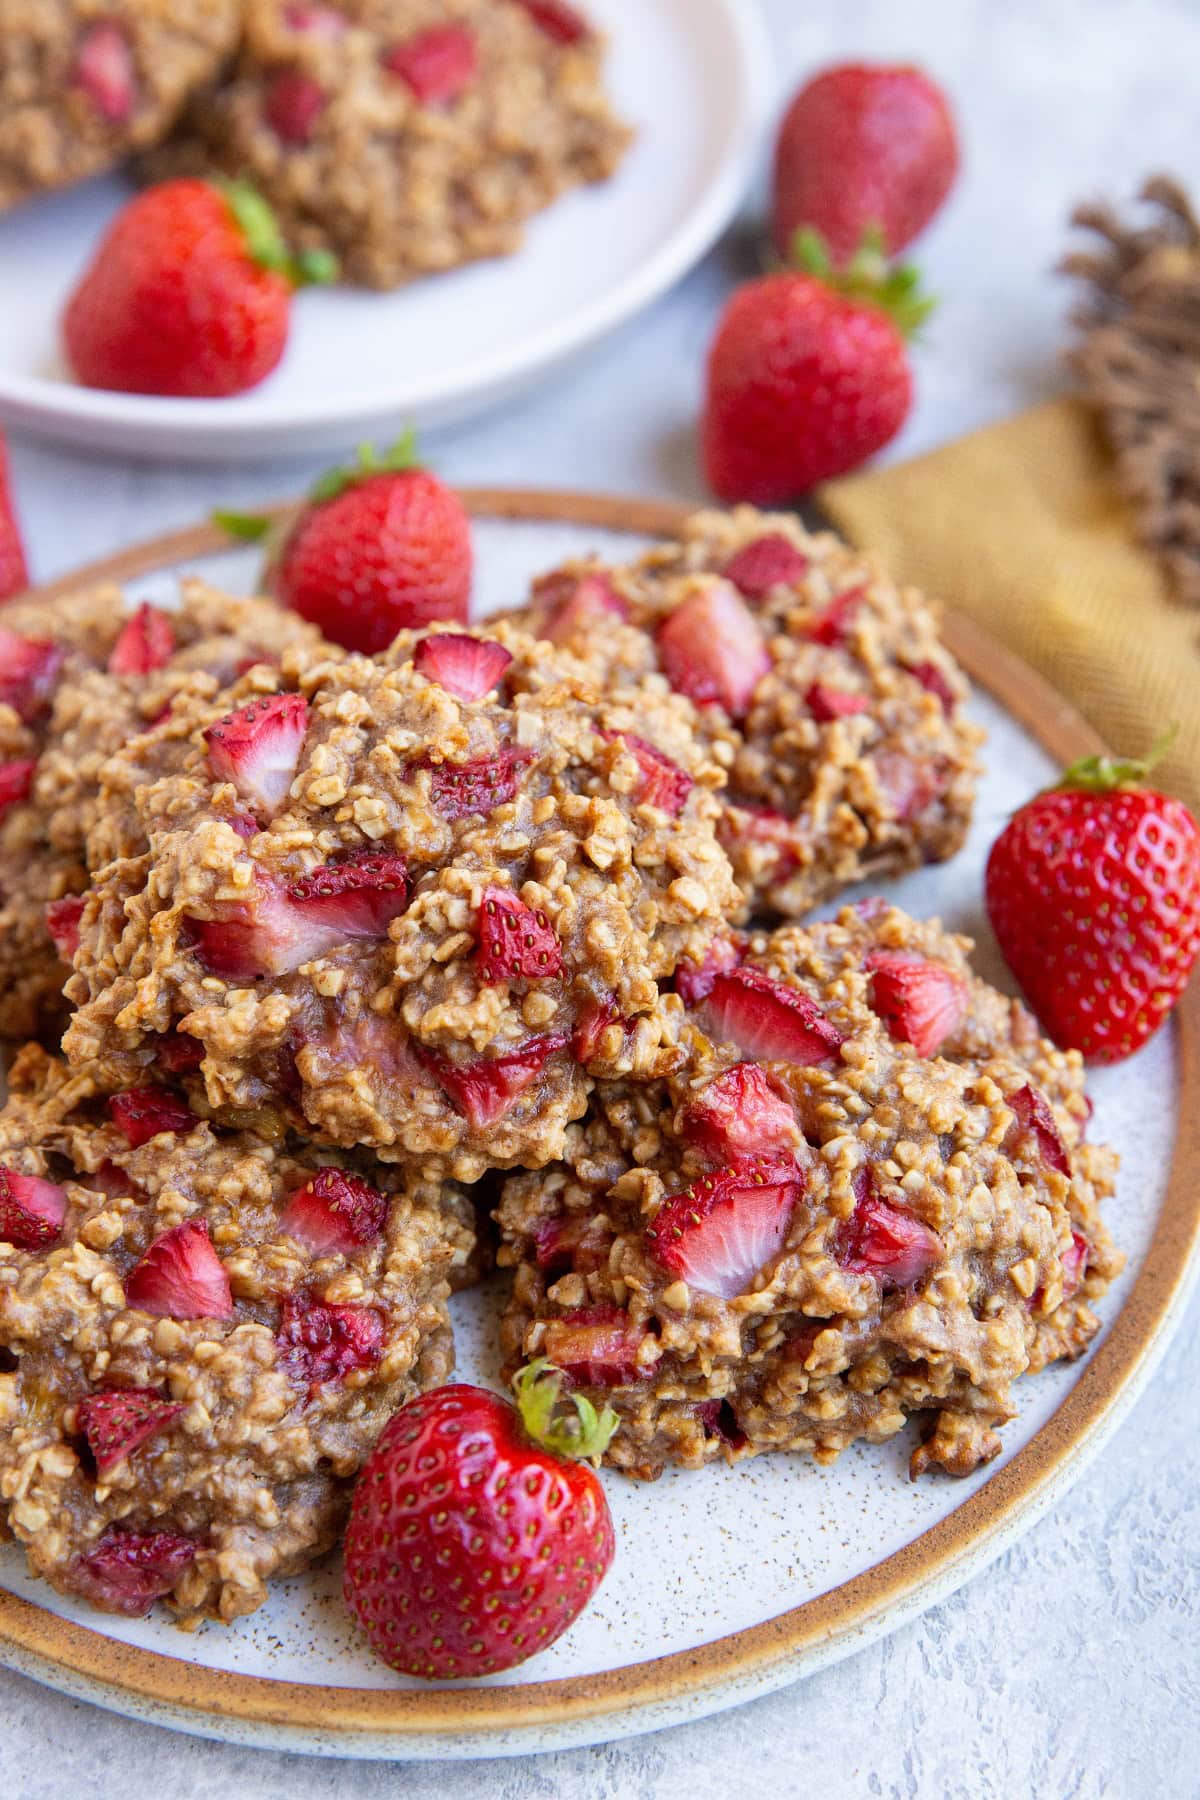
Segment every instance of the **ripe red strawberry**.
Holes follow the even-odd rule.
[[[828,723],[841,718],[853,716],[869,710],[870,702],[866,695],[838,689],[824,682],[813,682],[806,691],[805,701],[814,719],[819,723]]]
[[[63,318],[64,347],[77,378],[88,387],[172,396],[219,397],[242,392],[260,383],[280,362],[288,338],[292,292],[300,282],[332,278],[330,260],[312,257],[297,261],[289,255],[267,204],[245,184],[182,179],[149,188],[121,209],[68,302]]]
[[[375,1308],[324,1303],[305,1293],[286,1294],[280,1307],[280,1326],[276,1337],[280,1364],[297,1384],[307,1386],[310,1395],[325,1382],[343,1380],[347,1375],[376,1366],[382,1354],[384,1338],[384,1317]]]
[[[145,1615],[155,1600],[170,1592],[196,1557],[196,1545],[190,1538],[168,1531],[140,1532],[116,1525],[110,1526],[94,1549],[76,1558],[71,1567],[71,1587],[99,1609],[134,1617]]]
[[[935,1267],[943,1255],[943,1246],[938,1236],[916,1218],[870,1193],[870,1175],[862,1169],[854,1183],[856,1202],[854,1213],[839,1225],[834,1235],[833,1250],[840,1265],[852,1273],[872,1275],[883,1290],[911,1285]]]
[[[400,1672],[431,1679],[491,1674],[514,1666],[554,1642],[587,1605],[613,1559],[616,1536],[597,1475],[583,1463],[563,1459],[599,1456],[617,1424],[608,1408],[600,1418],[582,1395],[573,1397],[579,1417],[570,1423],[554,1418],[562,1377],[541,1361],[521,1373],[516,1382],[519,1412],[499,1396],[465,1384],[449,1385],[410,1401],[392,1417],[357,1480],[345,1541],[344,1598],[379,1656]]]
[[[702,964],[697,964],[686,958],[682,959],[676,969],[674,979],[675,990],[688,1008],[696,1007],[708,997],[718,976],[740,967],[745,955],[745,945],[740,937],[715,937],[709,946]]]
[[[838,594],[811,620],[805,630],[805,635],[810,641],[827,646],[837,647],[845,645],[849,640],[855,614],[864,597],[864,591],[860,586]]]
[[[48,640],[25,638],[0,625],[0,703],[9,706],[23,722],[30,723],[48,708],[63,665],[64,653],[61,647]]]
[[[991,848],[986,875],[986,906],[1002,951],[1043,1026],[1057,1042],[1102,1063],[1120,1060],[1142,1047],[1181,997],[1200,952],[1200,827],[1183,802],[1142,786],[1151,762],[1124,762],[1093,756],[1069,769],[1059,786],[1036,796],[1015,814]]]
[[[47,904],[45,913],[46,927],[60,958],[69,964],[72,960],[79,946],[81,921],[86,897],[81,896],[67,896]]]
[[[0,820],[14,806],[26,800],[30,794],[37,765],[36,759],[19,759],[0,764]]]
[[[0,602],[23,591],[28,586],[28,573],[21,535],[11,495],[8,451],[5,439],[0,432]]]
[[[383,66],[406,83],[420,104],[426,106],[445,105],[456,99],[477,80],[478,72],[478,46],[474,32],[466,25],[431,26],[391,48],[382,57]]]
[[[836,1065],[843,1037],[810,996],[768,976],[756,969],[741,968],[717,975],[701,1012],[702,1021],[715,1041],[733,1041],[745,1055],[767,1061],[776,1060],[812,1067]]]
[[[263,114],[266,122],[281,142],[293,147],[304,146],[310,142],[329,98],[315,78],[300,70],[282,70],[273,76],[265,89],[263,99]]]
[[[714,1079],[688,1107],[680,1124],[684,1135],[721,1162],[755,1157],[774,1150],[794,1150],[800,1142],[792,1105],[775,1087],[761,1065],[743,1061]]]
[[[801,581],[808,568],[808,558],[783,533],[768,533],[752,541],[739,550],[724,567],[724,575],[747,599],[762,600],[777,586],[795,586]]]
[[[132,116],[138,97],[138,80],[132,49],[125,28],[117,20],[101,19],[85,29],[78,39],[70,76],[71,84],[81,89],[102,119],[109,124],[122,124]]]
[[[272,814],[287,796],[296,771],[307,728],[308,706],[302,695],[281,694],[254,701],[224,718],[205,732],[209,763],[215,777],[232,782],[243,796]]]
[[[198,1120],[184,1102],[159,1086],[126,1091],[112,1096],[108,1103],[109,1114],[132,1148],[137,1148],[162,1133],[189,1132]]]
[[[566,0],[517,0],[544,33],[560,45],[569,46],[586,39],[591,35],[591,29],[585,16]]]
[[[630,1385],[649,1376],[650,1369],[638,1363],[637,1352],[645,1334],[634,1326],[622,1308],[612,1303],[600,1303],[569,1310],[547,1324],[544,1342],[547,1359],[566,1374],[573,1383],[582,1386],[612,1387]]]
[[[496,687],[512,659],[511,653],[498,643],[457,633],[437,633],[424,638],[414,651],[414,669],[461,700],[471,702],[482,698]]]
[[[968,990],[961,976],[939,963],[902,952],[875,950],[866,955],[864,966],[870,974],[870,1003],[895,1039],[911,1044],[921,1057],[934,1057],[943,1042],[959,1028],[966,1016],[969,1004]]]
[[[316,1255],[340,1253],[348,1255],[377,1238],[383,1231],[388,1209],[388,1199],[359,1176],[330,1167],[320,1169],[309,1182],[292,1194],[279,1220],[279,1230],[304,1245]]]
[[[657,643],[662,668],[672,686],[699,705],[721,704],[733,718],[740,718],[748,711],[756,685],[771,668],[771,659],[759,624],[730,583],[715,582],[685,600],[658,626]]]
[[[0,1240],[23,1249],[43,1249],[58,1239],[66,1213],[67,1199],[64,1189],[39,1177],[23,1174],[5,1166],[0,1166]]]
[[[167,615],[148,604],[142,604],[122,628],[108,660],[109,672],[116,675],[144,675],[167,664],[175,649],[174,631]]]
[[[1038,1158],[1051,1168],[1069,1178],[1071,1172],[1070,1157],[1057,1126],[1051,1106],[1045,1096],[1029,1083],[1007,1098],[1015,1119],[1014,1134],[1031,1139]]]
[[[818,240],[805,241],[806,271],[771,274],[742,286],[727,304],[709,351],[702,441],[707,479],[721,499],[769,505],[790,502],[819,484],[856,467],[894,438],[912,405],[912,379],[904,338],[931,310],[917,294],[915,272],[906,268],[888,272],[876,250],[866,246],[843,276],[833,272]]]
[[[533,910],[507,889],[492,887],[485,890],[477,918],[479,972],[484,983],[544,979],[560,974],[563,968],[561,946],[552,926],[543,912]]]
[[[321,866],[283,889],[260,873],[248,900],[227,907],[214,919],[194,922],[192,929],[198,955],[210,973],[232,981],[285,974],[351,941],[375,941],[386,937],[389,923],[406,909],[408,893],[407,868],[403,858],[387,853],[373,853]]]
[[[204,1318],[229,1319],[235,1312],[228,1276],[211,1244],[207,1223],[187,1220],[158,1236],[128,1274],[124,1282],[126,1307],[155,1315],[187,1320]]]
[[[772,222],[775,244],[785,258],[791,253],[798,228],[819,230],[839,267],[850,260],[870,227],[879,230],[888,255],[895,255],[922,231],[943,203],[956,178],[959,156],[953,117],[944,94],[931,79],[915,68],[846,64],[827,69],[808,82],[793,99],[782,121],[775,152]]]
[[[730,1300],[746,1292],[757,1273],[784,1248],[795,1207],[805,1192],[806,1174],[793,1160],[759,1157],[701,1178],[685,1191],[666,1198],[645,1230],[647,1247],[661,1266],[700,1292]]]
[[[639,804],[654,807],[675,818],[681,812],[694,785],[693,779],[681,768],[646,740],[627,731],[601,730],[600,735],[605,741],[621,745],[633,756],[644,778],[636,796]]]
[[[76,1409],[77,1429],[85,1437],[99,1474],[130,1455],[186,1409],[182,1404],[166,1402],[154,1389],[102,1390],[80,1402]]]
[[[539,616],[539,634],[552,642],[563,644],[578,633],[586,634],[595,621],[605,618],[625,620],[629,614],[628,603],[616,592],[607,576],[598,571],[576,576],[560,571],[541,578],[533,586],[532,599]]]
[[[423,1049],[419,1051],[420,1059],[441,1085],[452,1102],[475,1129],[485,1129],[501,1118],[518,1098],[534,1083],[550,1056],[567,1044],[566,1033],[552,1033],[528,1039],[518,1050],[490,1058],[459,1065],[439,1053]]]
[[[426,758],[412,764],[412,768],[428,768],[431,772],[431,799],[434,807],[449,823],[471,816],[486,817],[498,807],[511,801],[516,796],[521,771],[536,759],[533,752],[504,748],[492,756],[461,764],[432,761]]]

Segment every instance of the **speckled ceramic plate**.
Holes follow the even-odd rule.
[[[851,1449],[830,1469],[784,1456],[636,1484],[604,1476],[619,1535],[617,1561],[591,1608],[553,1648],[518,1671],[471,1685],[430,1687],[395,1676],[365,1653],[342,1611],[336,1565],[285,1582],[253,1618],[184,1636],[163,1617],[129,1622],[88,1613],[29,1579],[15,1550],[0,1551],[0,1660],[67,1692],[133,1715],[227,1740],[342,1756],[445,1757],[514,1753],[592,1743],[697,1717],[777,1687],[852,1652],[947,1594],[1038,1520],[1135,1403],[1181,1312],[1200,1229],[1200,993],[1194,991],[1174,1022],[1131,1063],[1095,1074],[1095,1135],[1120,1147],[1124,1170],[1108,1220],[1130,1263],[1100,1307],[1105,1329],[1085,1359],[1017,1384],[1022,1415],[1006,1429],[1003,1457],[968,1480],[906,1480],[908,1441]],[[1096,747],[1094,736],[1045,683],[964,621],[950,618],[948,637],[978,686],[973,711],[988,731],[987,770],[969,847],[951,864],[897,881],[889,891],[915,913],[933,912],[978,938],[981,969],[1003,985],[1006,977],[981,912],[981,871],[987,848],[1006,815],[1062,761]],[[481,493],[467,496],[478,518],[481,612],[516,599],[531,571],[587,546],[628,554],[636,536],[669,531],[682,515],[675,508],[586,497]],[[169,602],[180,566],[197,568],[235,591],[251,591],[255,563],[244,552],[214,554],[215,534],[203,527],[138,549],[94,572],[126,578],[138,594]],[[463,1375],[496,1382],[496,1290],[460,1296],[454,1303]]]

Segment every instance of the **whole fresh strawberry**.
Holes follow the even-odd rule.
[[[392,1417],[357,1480],[345,1541],[344,1597],[379,1656],[400,1672],[431,1679],[490,1674],[513,1667],[553,1643],[586,1606],[611,1564],[616,1540],[604,1493],[594,1472],[575,1459],[601,1455],[617,1422],[608,1407],[600,1417],[584,1396],[574,1395],[575,1417],[557,1414],[563,1374],[542,1360],[522,1371],[514,1381],[519,1411],[498,1395],[464,1383],[443,1387],[407,1403]]]
[[[1143,762],[1091,757],[1069,768],[1058,786],[1036,796],[1017,812],[994,843],[985,873],[988,914],[1007,961],[1044,1027],[1059,1044],[1100,1062],[1118,1061],[1140,1048],[1165,1019],[1182,994],[1200,951],[1200,827],[1184,803],[1143,785],[1155,753]]]
[[[818,483],[851,470],[885,445],[902,426],[911,405],[912,377],[904,338],[927,316],[932,304],[919,295],[915,270],[887,267],[876,242],[866,241],[846,271],[835,274],[818,236],[801,232],[796,249],[806,267],[768,275],[741,287],[726,306],[709,351],[702,452],[709,484],[724,501],[776,505],[791,501]]]
[[[223,397],[249,390],[277,366],[287,343],[293,290],[300,284],[331,279],[335,268],[328,256],[291,257],[266,202],[246,184],[183,179],[152,187],[122,208],[69,300],[63,318],[64,345],[71,365],[83,385],[119,391],[177,397]]]
[[[943,92],[916,68],[846,64],[827,69],[805,85],[791,103],[780,126],[775,153],[772,218],[773,235],[781,256],[789,256],[799,227],[819,230],[836,265],[850,261],[868,228],[876,228],[888,255],[895,255],[917,236],[944,202],[958,171],[959,153],[953,117]]]
[[[400,630],[440,621],[467,621],[473,562],[470,520],[459,498],[435,476],[417,464],[411,432],[381,458],[365,445],[356,464],[328,472],[312,489],[305,504],[278,535],[269,520],[255,515],[217,514],[218,521],[234,534],[247,539],[267,537],[267,560],[262,582],[266,590],[316,625],[329,640],[369,655],[385,648]]]
[[[28,576],[22,541],[11,496],[7,444],[0,433],[0,602],[19,593],[28,585]]]

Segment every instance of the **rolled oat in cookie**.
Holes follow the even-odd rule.
[[[151,179],[182,174],[245,176],[268,198],[294,246],[333,251],[347,280],[380,289],[519,248],[526,220],[573,186],[605,180],[617,169],[630,133],[611,113],[603,87],[603,42],[579,10],[552,0],[248,0],[241,52],[231,79],[196,97],[173,140],[146,162]]]
[[[148,605],[129,608],[117,588],[9,603],[0,628],[0,1037],[60,1036],[67,1009],[61,997],[87,883],[86,842],[89,832],[123,835],[113,793],[99,806],[100,771],[109,754],[124,747],[126,770],[136,764],[129,740],[155,729],[180,695],[210,698],[255,660],[274,662],[288,644],[320,645],[319,635],[296,615],[268,601],[233,599],[195,580],[184,582],[180,609],[169,613]]]
[[[337,1541],[354,1475],[392,1412],[414,1393],[447,1380],[454,1362],[445,1300],[476,1254],[469,1197],[449,1184],[430,1185],[361,1156],[339,1157],[194,1118],[178,1093],[161,1086],[102,1098],[93,1079],[30,1046],[13,1066],[11,1098],[0,1116],[0,1513],[38,1576],[101,1609],[137,1615],[161,1598],[187,1626],[209,1616],[228,1621],[261,1605],[271,1579],[304,1568]]]
[[[576,562],[535,583],[530,606],[516,616],[587,659],[599,684],[660,680],[696,703],[699,734],[729,775],[722,835],[752,914],[768,910],[797,918],[854,881],[892,875],[952,856],[961,846],[971,819],[981,734],[966,718],[967,681],[941,640],[937,610],[913,589],[897,589],[877,564],[829,534],[808,535],[793,518],[742,507],[731,513],[703,512],[689,520],[680,541],[655,548],[630,565]]]
[[[687,1061],[661,1084],[598,1083],[586,1119],[570,1128],[566,1157],[551,1169],[508,1177],[499,1209],[500,1263],[516,1272],[502,1336],[510,1364],[547,1356],[596,1402],[611,1401],[621,1421],[606,1459],[633,1476],[776,1450],[803,1450],[826,1462],[855,1440],[883,1441],[919,1414],[924,1428],[910,1467],[966,1474],[999,1452],[998,1427],[1014,1415],[1013,1382],[1058,1357],[1080,1355],[1099,1326],[1091,1305],[1122,1266],[1098,1211],[1113,1189],[1115,1155],[1084,1140],[1089,1113],[1080,1058],[1041,1041],[1027,1012],[970,972],[967,942],[879,902],[844,910],[837,920],[736,941],[681,983],[694,1025]]]
[[[678,996],[664,990],[681,961],[701,962],[742,901],[716,834],[721,769],[692,733],[690,705],[655,682],[600,696],[578,659],[503,622],[493,630],[404,633],[383,657],[289,655],[279,670],[257,669],[218,701],[179,704],[157,734],[109,761],[105,791],[131,798],[137,824],[92,881],[69,993],[79,1008],[64,1042],[72,1062],[99,1066],[110,1086],[137,1086],[157,1065],[162,1040],[180,1033],[195,1045],[208,1105],[271,1114],[331,1144],[362,1144],[473,1180],[491,1166],[540,1165],[561,1155],[567,1125],[583,1113],[593,1077],[653,1079],[675,1066],[683,1014]]]

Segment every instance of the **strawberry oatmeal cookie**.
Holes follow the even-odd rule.
[[[295,247],[333,251],[347,280],[380,289],[518,248],[526,220],[573,186],[608,179],[621,159],[630,135],[609,110],[602,83],[603,44],[583,14],[563,0],[285,0],[248,0],[241,56],[228,83],[194,100],[175,139],[148,162],[150,175],[222,174],[249,179],[266,196]]]
[[[856,1439],[885,1440],[920,1413],[926,1428],[910,1468],[966,1474],[999,1452],[998,1427],[1013,1416],[1012,1382],[1055,1358],[1080,1355],[1099,1325],[1090,1306],[1121,1266],[1098,1212],[1113,1186],[1114,1155],[1084,1141],[1088,1112],[1081,1060],[1040,1040],[1029,1014],[971,974],[966,942],[876,901],[826,922],[753,937],[681,984],[693,1025],[688,1061],[661,1084],[598,1083],[587,1119],[569,1131],[567,1157],[552,1170],[510,1176],[498,1211],[502,1263],[515,1269],[514,1295],[502,1329],[509,1360],[550,1357],[594,1400],[610,1400],[621,1420],[607,1460],[636,1476],[774,1450],[804,1450],[827,1462]]]
[[[270,1579],[302,1568],[335,1543],[343,1521],[352,1478],[398,1404],[449,1377],[454,1360],[445,1303],[453,1278],[475,1253],[471,1212],[459,1191],[420,1184],[360,1156],[340,1160],[195,1118],[179,1095],[159,1086],[101,1098],[92,1079],[31,1047],[18,1058],[0,1130],[0,1513],[40,1577],[102,1609],[136,1615],[164,1598],[182,1623],[238,1617],[263,1603]]]
[[[192,92],[214,79],[235,46],[241,19],[241,0],[0,0],[0,210],[41,192],[75,184],[162,140]]]
[[[917,591],[897,588],[876,564],[829,534],[809,535],[789,516],[764,514],[748,507],[726,514],[706,511],[689,521],[679,542],[656,547],[630,566],[574,563],[534,583],[531,606],[518,617],[590,661],[598,680],[616,687],[657,676],[696,703],[699,732],[729,777],[722,835],[753,913],[765,909],[797,917],[855,880],[888,876],[951,857],[962,845],[971,818],[980,734],[966,717],[967,681],[940,639],[937,612]]]
[[[109,761],[106,794],[123,789],[137,816],[105,867],[96,854],[69,994],[79,1007],[63,1043],[73,1064],[99,1064],[110,1087],[140,1087],[160,1062],[163,1039],[185,1038],[200,1066],[189,1079],[215,1109],[251,1109],[335,1145],[370,1145],[388,1158],[415,1157],[468,1181],[492,1167],[539,1166],[562,1154],[566,1126],[584,1113],[592,1077],[657,1079],[678,1062],[679,1002],[660,991],[681,962],[701,963],[741,901],[716,833],[720,769],[692,734],[689,704],[654,682],[599,696],[579,660],[500,621],[494,630],[405,633],[379,658],[288,653],[277,671],[260,666],[215,702],[181,701],[159,730]]]
[[[87,877],[85,844],[89,831],[108,822],[99,805],[100,770],[106,758],[142,731],[151,730],[182,694],[210,698],[254,660],[275,661],[287,644],[321,644],[320,636],[294,614],[268,601],[234,600],[197,581],[185,582],[180,609],[169,614],[147,605],[130,610],[116,588],[8,604],[0,631],[0,1035],[13,1040],[60,1030],[65,1016],[61,993],[74,943]]]

